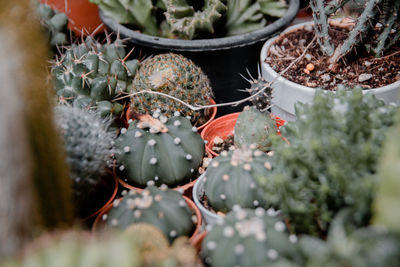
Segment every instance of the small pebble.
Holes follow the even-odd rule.
[[[369,80],[373,77],[373,75],[368,73],[362,73],[364,74],[360,74],[358,78],[359,83],[360,82],[363,82]]]

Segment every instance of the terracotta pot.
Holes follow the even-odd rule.
[[[206,146],[206,152],[209,156],[214,157],[218,156],[218,153],[214,152],[212,148],[214,144],[214,138],[218,136],[224,140],[230,136],[234,134],[234,128],[238,117],[240,113],[234,113],[220,117],[211,122],[208,126],[204,128],[201,134],[202,138],[207,141]],[[283,125],[285,121],[276,116],[270,116],[275,120],[278,128]]]
[[[197,223],[196,221],[195,229],[193,233],[189,239],[190,242],[193,243],[193,240],[197,237],[199,232],[200,232],[202,224],[202,218],[200,210],[197,207],[194,202],[184,195],[183,197],[190,209],[194,211],[197,218]],[[100,230],[105,227],[105,225],[102,219],[103,215],[110,211],[113,206],[113,203],[111,203],[105,207],[97,216],[93,224],[92,228],[92,232],[95,233],[95,232]],[[122,199],[121,197],[120,200]]]
[[[198,253],[200,253],[202,245],[202,243],[208,232],[204,231],[200,233],[199,233],[195,236],[193,236],[193,239],[191,241],[192,246],[196,249]]]
[[[105,29],[102,23],[98,14],[98,9],[97,5],[90,3],[89,0],[39,0],[39,2],[44,3],[50,5],[54,9],[67,15],[69,19],[68,28],[74,32],[79,37],[82,33],[85,35],[93,33],[97,29],[96,33]],[[98,30],[97,28],[101,25],[101,26]]]
[[[198,127],[197,128],[197,129],[200,134],[202,130],[213,121],[216,115],[217,111],[217,107],[213,107],[206,110],[206,114],[209,115],[209,119],[203,124]],[[126,120],[127,122],[131,119],[130,114],[131,109],[129,104],[128,107],[126,111]],[[217,103],[212,99],[210,97],[210,105],[214,105]]]

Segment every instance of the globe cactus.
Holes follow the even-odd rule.
[[[156,112],[154,116],[160,118],[157,119],[148,115],[139,116],[139,120],[136,120],[131,123],[128,130],[122,129],[121,134],[116,142],[118,168],[117,169],[119,177],[126,180],[130,184],[142,187],[146,186],[149,181],[153,181],[158,185],[165,184],[169,186],[174,186],[183,184],[190,180],[196,172],[202,161],[205,149],[204,142],[198,133],[196,128],[192,126],[189,120],[178,115],[168,119]]]
[[[181,194],[175,190],[169,189],[165,185],[160,188],[153,186],[148,186],[141,192],[133,190],[125,193],[123,199],[115,201],[112,209],[107,214],[103,215],[108,228],[115,229],[125,229],[131,225],[137,223],[147,223],[155,226],[161,230],[168,238],[171,241],[180,236],[188,236],[193,232],[194,228],[192,213]]]

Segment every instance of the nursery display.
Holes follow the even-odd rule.
[[[316,235],[324,235],[332,219],[339,210],[345,207],[352,207],[352,219],[360,226],[365,225],[371,217],[371,204],[376,177],[377,162],[381,152],[381,148],[387,129],[393,124],[396,107],[392,105],[384,105],[383,101],[377,99],[371,94],[363,94],[361,88],[354,88],[350,90],[339,90],[335,92],[329,92],[318,90],[314,99],[314,104],[307,104],[297,103],[296,108],[297,121],[288,123],[280,128],[282,135],[289,139],[290,145],[277,136],[272,139],[272,149],[275,153],[271,160],[272,170],[268,176],[258,177],[258,185],[262,187],[267,205],[281,210],[284,216],[288,218],[291,230],[297,233],[308,233]]]
[[[400,71],[399,64],[400,56],[397,52],[399,48],[400,26],[397,15],[400,5],[399,1],[385,0],[370,0],[364,1],[355,18],[347,18],[340,20],[329,20],[334,16],[339,16],[343,6],[353,1],[335,1],[311,0],[310,5],[312,9],[314,21],[292,26],[283,32],[280,36],[268,40],[262,49],[260,59],[262,67],[262,74],[265,79],[272,83],[273,93],[273,102],[272,113],[286,120],[294,120],[295,102],[311,103],[317,87],[334,91],[341,83],[350,86],[360,85],[365,89],[365,93],[369,91],[387,103],[397,102],[400,85],[398,72]],[[285,72],[281,75],[277,73]]]

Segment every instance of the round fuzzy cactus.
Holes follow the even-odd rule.
[[[108,116],[121,116],[123,109],[123,104],[112,100],[127,92],[127,88],[130,86],[139,64],[137,59],[127,60],[128,55],[125,52],[123,41],[118,39],[113,42],[109,41],[105,44],[100,43],[88,36],[84,42],[79,44],[74,44],[66,49],[65,53],[58,60],[53,63],[52,72],[53,82],[60,102],[68,102],[85,109],[94,108],[99,109],[103,117]]]
[[[255,150],[247,148],[242,148],[229,152],[223,151],[221,155],[213,159],[206,170],[205,193],[212,208],[217,211],[226,212],[230,211],[235,204],[245,208],[253,208],[263,204],[264,200],[263,194],[256,184],[256,178],[259,176],[268,176],[271,165],[269,162],[269,156],[259,150]]]
[[[268,215],[269,212],[261,208],[253,210],[249,209],[242,209],[238,207],[229,213],[218,223],[213,226],[211,231],[209,231],[202,244],[202,253],[206,263],[210,266],[226,267],[237,266],[245,267],[260,266],[292,266],[286,264],[288,259],[301,260],[297,251],[297,236],[287,234],[285,223],[273,216]]]
[[[168,119],[156,112],[152,118],[150,115],[139,115],[139,119],[132,122],[127,131],[124,127],[116,143],[117,152],[116,157],[119,165],[117,169],[119,177],[133,185],[143,187],[150,181],[154,181],[158,185],[165,184],[169,186],[174,186],[183,184],[190,180],[199,167],[202,161],[205,149],[204,142],[198,133],[196,128],[192,126],[189,120],[178,115]]]
[[[170,53],[157,55],[142,62],[133,82],[133,93],[145,90],[150,90],[166,94],[172,96],[192,105],[205,105],[209,104],[209,99],[213,95],[208,78],[199,67],[195,65],[192,61],[178,54]],[[190,116],[192,123],[201,123],[200,119],[204,117],[204,111],[194,111],[175,100],[163,96],[151,94],[139,94],[132,97],[131,102],[131,108],[141,114],[151,114],[160,108],[161,113],[169,117],[173,115],[175,111],[179,111],[183,116]]]
[[[165,186],[158,188],[154,186],[149,186],[140,192],[138,190],[124,191],[124,195],[123,199],[114,201],[113,207],[108,213],[102,216],[109,228],[124,229],[135,223],[146,223],[154,225],[162,231],[168,238],[171,241],[180,236],[188,236],[193,232],[195,227],[194,222],[195,218],[184,199],[180,193]]]
[[[271,117],[269,112],[262,112],[258,110],[254,107],[250,107],[246,106],[243,111],[239,114],[234,130],[234,138],[235,146],[239,147],[246,146],[255,145],[257,149],[266,152],[269,150],[271,143],[269,136],[274,133],[277,133],[278,129],[275,121]]]

